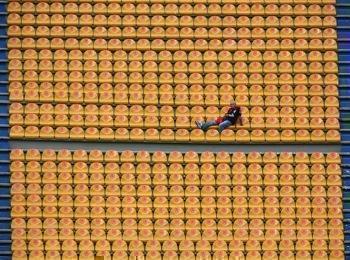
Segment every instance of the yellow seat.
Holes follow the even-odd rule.
[[[146,99],[146,95],[149,94],[158,94],[158,87],[156,85],[152,84],[147,84],[146,86],[145,84],[144,91],[143,89],[145,96]]]
[[[305,130],[298,130],[296,133],[296,141],[310,141],[310,135],[309,131]],[[312,138],[311,136],[311,140],[313,140]]]
[[[325,106],[328,107],[339,107],[339,103],[338,98],[337,98],[333,96],[330,96],[326,98],[325,102]]]
[[[222,131],[220,135],[220,140],[226,142],[231,142],[235,140],[235,132],[229,129],[226,129]]]
[[[155,141],[159,140],[160,136],[159,137],[159,132],[158,130],[153,128],[150,128],[145,131],[145,140],[150,141]]]
[[[258,106],[255,106],[251,108],[250,111],[250,117],[255,118],[255,117],[259,118],[264,117],[264,111],[262,107]]]
[[[341,138],[340,137],[339,131],[337,130],[328,130],[326,134],[326,140],[332,142],[336,142],[340,141]]]
[[[333,259],[338,259],[336,260],[344,258],[344,253],[340,250],[331,250],[330,257]]]
[[[252,95],[262,95],[263,93],[263,89],[261,85],[252,85],[249,89],[249,94]]]
[[[38,138],[39,136],[39,129],[37,127],[33,126],[29,126],[25,128],[24,132],[24,136],[28,138]]]
[[[163,116],[162,118],[161,116],[160,123],[160,127],[163,128],[174,128],[175,123],[173,117],[169,116]]]
[[[145,122],[144,123],[146,128],[158,128],[159,124],[159,121],[157,117],[153,116],[148,116],[145,118]]]
[[[131,115],[129,121],[129,126],[132,127],[143,127],[144,124],[142,116],[136,115]],[[130,112],[131,114],[131,111]]]
[[[253,117],[251,120],[250,125],[252,129],[264,129],[265,127],[265,122],[263,118],[259,117]]]
[[[340,157],[338,153],[329,153],[328,155],[327,153],[326,159],[327,163],[340,163]]]
[[[250,135],[250,140],[253,142],[261,142],[265,141],[265,135],[264,131],[256,129],[252,130],[250,134],[251,136]]]
[[[165,142],[168,141],[174,141],[174,134],[173,130],[169,129],[165,129],[161,130],[161,131],[159,135],[160,140],[165,141]]]
[[[265,116],[266,118],[273,117],[277,118],[280,117],[280,110],[276,107],[272,106],[265,108]],[[286,108],[284,106],[281,110],[281,112],[285,112]],[[281,117],[283,117],[283,115],[285,114],[281,113]]]
[[[329,85],[325,87],[324,90],[324,94],[327,96],[334,96],[332,95],[338,96],[339,92],[338,94],[338,89],[336,85]]]
[[[265,121],[265,126],[269,126],[265,128],[272,128],[279,129],[281,127],[281,123],[278,118],[274,117],[267,117]],[[273,134],[272,130],[271,129],[267,131],[271,131],[269,133]],[[272,136],[271,137],[272,139]]]
[[[323,130],[319,130],[320,129],[316,130],[313,130],[311,133],[311,140],[317,142],[321,142],[325,140],[325,132]]]
[[[278,130],[272,129],[270,129],[266,131],[265,136],[266,140],[270,142],[279,142],[281,137],[280,136],[280,132]]]
[[[339,115],[339,109],[334,107],[328,107],[325,111],[324,115],[322,112],[322,116],[323,114],[326,118],[337,117],[338,119]],[[312,110],[316,110],[316,108],[314,108],[310,111],[315,112]],[[317,112],[319,112],[318,110]]]
[[[100,137],[98,128],[94,127],[88,127],[85,131],[85,137],[86,139],[95,140],[99,139]]]
[[[239,105],[244,106],[249,106],[249,100],[248,96],[237,96],[236,99],[236,101]],[[227,96],[225,101],[222,96],[222,99],[221,97],[220,103],[223,105],[227,105],[230,99],[231,101],[232,97],[228,96],[228,98]],[[254,97],[256,97],[255,95]]]
[[[247,256],[246,254],[246,259],[252,260],[255,259],[261,259],[261,255],[259,251],[248,251]]]
[[[23,125],[24,122],[23,117],[22,115],[18,114],[13,114],[9,116],[11,117],[10,118],[9,121],[10,125]]]
[[[281,141],[284,142],[290,142],[295,141],[295,135],[294,131],[290,130],[283,130],[281,133]]]
[[[189,120],[189,117],[183,116],[179,116],[181,117],[177,117],[176,120],[175,124],[177,128],[189,128],[191,124]]]
[[[84,240],[86,241],[80,241],[79,244],[79,251],[84,252],[89,252],[89,248],[92,248],[94,246],[92,241],[88,240]],[[78,221],[82,220],[86,221],[88,219],[79,219]],[[87,222],[86,224],[88,224]]]

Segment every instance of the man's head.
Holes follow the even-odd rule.
[[[233,107],[237,106],[236,105],[236,102],[233,100],[230,101],[230,106]]]

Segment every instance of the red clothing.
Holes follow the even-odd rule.
[[[223,122],[223,118],[221,117],[219,117],[215,120],[216,124],[219,124]]]

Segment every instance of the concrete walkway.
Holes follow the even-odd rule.
[[[303,144],[290,145],[276,144],[268,144],[264,143],[260,144],[180,144],[172,143],[174,144],[164,143],[121,143],[87,142],[43,141],[10,141],[10,148],[29,149],[31,148],[36,149],[52,149],[57,150],[62,149],[75,150],[79,149],[90,150],[94,149],[105,150],[116,150],[120,151],[125,150],[134,150],[132,151],[146,150],[151,152],[159,150],[167,152],[174,151],[186,152],[190,150],[198,152],[209,151],[217,152],[222,151],[233,152],[237,151],[248,152],[252,151],[263,152],[269,151],[278,152],[296,152],[300,151],[305,152],[340,152],[341,148],[340,144],[330,145],[321,145],[311,144],[307,145]]]

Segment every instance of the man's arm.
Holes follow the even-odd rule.
[[[241,115],[238,119],[239,122],[242,127],[243,125],[243,120]]]

